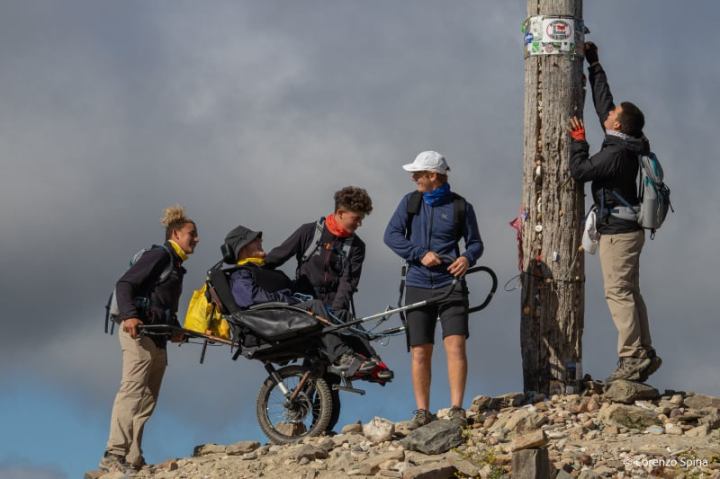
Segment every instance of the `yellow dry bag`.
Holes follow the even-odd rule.
[[[184,328],[193,331],[225,339],[230,339],[230,328],[228,323],[222,316],[215,306],[215,305],[208,302],[206,294],[207,285],[203,284],[201,288],[194,291],[190,300],[184,322]]]

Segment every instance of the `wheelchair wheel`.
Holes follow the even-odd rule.
[[[330,387],[332,400],[332,411],[328,425],[326,429],[327,433],[333,431],[339,420],[341,410],[340,393],[338,390],[333,389],[333,385],[340,383],[339,378],[336,376],[330,375],[325,376],[325,380],[329,387]],[[315,404],[319,401],[316,397]]]
[[[278,370],[278,374],[282,380],[283,385],[291,392],[297,392],[293,400],[287,399],[273,379],[269,377],[265,380],[259,391],[256,406],[256,412],[260,427],[273,444],[284,444],[296,442],[304,437],[322,435],[327,429],[331,419],[333,407],[333,400],[331,391],[325,380],[311,375],[300,390],[296,391],[307,369],[297,365],[291,365]]]
[[[332,431],[338,423],[340,416],[341,409],[340,396],[339,391],[335,390],[331,391],[332,397],[332,412],[329,424],[328,423],[327,431]]]

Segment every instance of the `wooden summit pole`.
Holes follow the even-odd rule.
[[[521,342],[524,390],[552,394],[573,390],[581,371],[584,294],[584,254],[578,250],[581,243],[584,212],[583,188],[572,179],[569,172],[569,138],[567,127],[571,115],[582,117],[584,79],[582,71],[584,31],[582,20],[582,0],[528,0],[528,20],[525,25],[525,86],[524,153],[522,206],[522,255]]]

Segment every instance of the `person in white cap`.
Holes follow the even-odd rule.
[[[455,277],[462,277],[484,252],[473,206],[459,195],[451,191],[447,178],[450,170],[443,155],[432,150],[419,153],[412,163],[404,165],[403,169],[410,172],[417,189],[402,198],[385,231],[384,240],[387,246],[407,262],[406,289],[406,304],[415,303],[438,295],[447,290]],[[435,417],[429,410],[430,396],[431,366],[436,320],[440,317],[447,360],[451,401],[450,418],[465,423],[465,412],[462,406],[467,374],[466,340],[469,336],[468,317],[468,292],[464,281],[442,302],[409,311],[406,318],[408,345],[411,352],[413,388],[417,408],[410,423],[411,430],[433,421]],[[459,243],[463,238],[466,250],[461,254]],[[447,258],[452,258],[448,265]]]

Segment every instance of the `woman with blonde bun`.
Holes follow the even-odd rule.
[[[145,324],[164,324],[180,326],[176,316],[185,270],[182,264],[194,250],[199,240],[195,222],[184,215],[184,209],[178,205],[165,209],[161,222],[165,229],[165,242],[146,250],[116,283],[116,295],[119,311],[120,331],[118,335],[122,351],[122,380],[113,405],[109,437],[104,455],[100,462],[100,470],[127,472],[131,468],[138,470],[145,464],[141,446],[144,426],[154,410],[167,363],[166,338],[142,336],[138,334],[138,326]],[[181,341],[183,336],[172,337],[170,341]]]

